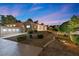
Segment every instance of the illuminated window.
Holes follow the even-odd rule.
[[[11,29],[9,29],[7,30],[11,32]]]
[[[17,25],[14,24],[13,26],[15,27]]]
[[[37,28],[35,25],[34,28]]]
[[[14,33],[16,29],[13,29]]]
[[[9,26],[12,27],[12,25]]]
[[[6,26],[9,27],[9,25]]]
[[[27,24],[26,28],[30,28],[32,26],[28,25]]]
[[[17,29],[16,28],[16,32],[19,32],[21,30]]]
[[[4,32],[8,30],[7,29],[3,29]]]

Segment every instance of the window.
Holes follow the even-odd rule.
[[[13,29],[13,31],[14,33],[16,29]]]
[[[11,29],[9,29],[7,30],[11,32]]]
[[[30,28],[32,26],[28,25],[27,24],[26,28]]]
[[[9,27],[9,25],[6,26]]]
[[[15,27],[17,25],[14,24],[13,26]]]
[[[12,27],[12,25],[9,26]]]
[[[19,32],[21,30],[17,29],[16,28],[16,32]]]
[[[3,29],[4,32],[8,30],[7,29]]]

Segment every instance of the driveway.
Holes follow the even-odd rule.
[[[30,46],[30,45],[20,43],[7,40],[3,39],[0,38],[0,56],[35,56],[39,55],[40,51],[41,53],[42,48],[34,46]]]

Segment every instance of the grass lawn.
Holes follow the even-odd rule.
[[[79,44],[79,35],[74,35],[72,36],[74,43]]]

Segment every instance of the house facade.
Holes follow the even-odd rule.
[[[24,24],[26,28],[27,32],[28,30],[32,30],[43,31],[47,31],[47,26],[43,24],[35,23],[31,21],[27,21],[25,22],[24,23]]]
[[[9,34],[13,35],[12,34],[22,33],[23,32],[23,28],[19,27],[15,27],[15,24],[9,24],[5,26],[4,24],[4,26],[0,24],[0,37],[2,37],[6,35],[11,35]]]
[[[2,26],[0,27],[1,35],[2,36],[10,34],[21,33],[21,32],[20,28],[14,28]]]
[[[18,23],[20,22],[13,24],[7,24],[6,27],[11,28],[16,28],[20,29],[21,32],[25,32],[25,28],[23,23]]]

